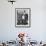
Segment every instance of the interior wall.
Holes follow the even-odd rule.
[[[46,32],[46,20],[45,22],[46,18],[46,13],[44,12],[46,12],[45,8],[46,10],[45,5],[45,0],[44,1],[42,0],[17,0],[13,5],[9,2],[6,0],[0,0],[0,41],[5,40],[5,41],[8,40],[15,40],[16,39],[19,32],[23,32],[28,33],[31,38],[31,39],[39,41],[44,40],[46,40],[46,36],[45,38]],[[15,25],[15,8],[31,8],[31,27],[29,28],[16,28]]]

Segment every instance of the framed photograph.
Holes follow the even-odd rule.
[[[30,27],[31,25],[31,9],[29,8],[15,8],[15,26],[18,27]]]

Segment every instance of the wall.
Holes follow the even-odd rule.
[[[31,38],[31,39],[39,41],[42,40],[46,40],[45,34],[46,36],[46,30],[45,32],[46,28],[46,20],[45,22],[46,18],[46,14],[45,11],[46,13],[45,4],[45,0],[44,1],[42,0],[17,0],[16,4],[15,2],[13,6],[11,3],[7,2],[7,0],[0,0],[0,41],[5,40],[5,41],[8,40],[15,40],[16,39],[19,32],[24,32],[29,34]],[[16,28],[15,25],[15,8],[31,8],[31,27],[29,28]]]

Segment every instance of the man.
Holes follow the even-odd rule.
[[[27,25],[28,23],[28,15],[24,9],[24,13],[22,17],[22,21],[23,25]]]

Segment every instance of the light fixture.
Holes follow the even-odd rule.
[[[12,4],[17,1],[14,0],[8,0],[8,2],[11,2]]]

